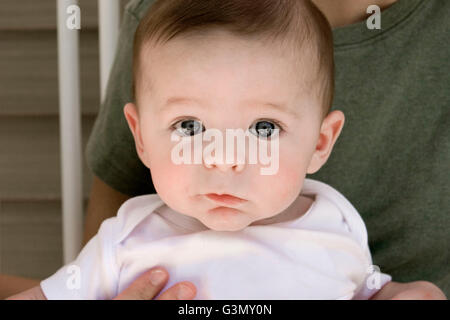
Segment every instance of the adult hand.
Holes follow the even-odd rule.
[[[158,294],[168,281],[169,275],[165,269],[161,267],[154,267],[141,275],[127,288],[124,290],[116,297],[112,300],[151,300],[158,295]],[[174,285],[162,293],[156,300],[190,300],[194,298],[196,294],[196,288],[194,284],[187,281],[183,281]]]
[[[391,281],[381,288],[381,290],[370,299],[379,300],[446,300],[446,296],[437,286],[430,282],[426,281],[416,281],[407,283],[403,283],[395,282]]]

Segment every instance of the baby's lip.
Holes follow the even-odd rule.
[[[236,205],[241,204],[247,201],[247,200],[228,194],[224,194],[208,193],[210,194],[205,194],[206,197],[211,200],[218,203],[230,205]]]

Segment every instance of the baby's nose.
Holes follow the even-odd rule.
[[[204,165],[209,169],[217,168],[218,169],[223,172],[225,172],[231,170],[238,172],[241,172],[245,166],[245,163],[240,163],[237,161],[233,160],[233,162],[229,163],[228,163],[224,160],[220,161],[216,160],[214,157],[204,158]]]

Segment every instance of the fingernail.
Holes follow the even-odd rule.
[[[157,285],[161,284],[165,279],[166,275],[165,274],[162,270],[158,269],[154,270],[153,270],[150,275],[150,280],[152,284],[156,286]]]
[[[183,300],[188,299],[192,296],[193,292],[191,288],[189,286],[185,285],[179,285],[178,291],[177,294],[177,299],[179,300]]]

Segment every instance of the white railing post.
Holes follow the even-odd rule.
[[[58,59],[59,99],[60,140],[61,160],[62,196],[63,253],[65,264],[71,262],[78,254],[81,247],[83,226],[82,168],[81,129],[80,94],[79,61],[79,30],[69,28],[66,24],[71,14],[66,11],[72,5],[78,5],[78,0],[57,0],[57,25]]]
[[[118,39],[120,20],[120,0],[98,0],[99,39],[100,65],[100,93],[101,101],[103,102],[105,96],[108,79],[110,71],[114,58]]]

